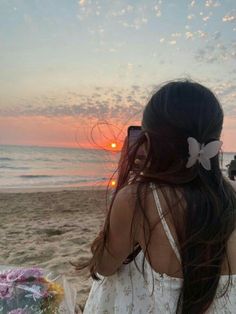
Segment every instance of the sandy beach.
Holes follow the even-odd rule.
[[[43,267],[61,274],[65,274],[69,282],[73,284],[77,290],[77,303],[81,309],[83,308],[91,286],[91,280],[88,276],[88,272],[84,271],[79,274],[75,272],[74,268],[68,261],[79,262],[88,259],[90,255],[90,246],[91,242],[98,231],[103,221],[106,205],[105,200],[106,194],[105,190],[82,189],[66,190],[59,191],[33,192],[28,190],[27,193],[0,193],[0,213],[1,217],[0,226],[0,264],[4,265],[31,266],[31,265]]]
[[[75,188],[72,190],[65,189],[61,190],[55,189],[36,191],[32,189],[25,191],[17,191],[10,190],[0,191],[0,213],[1,217],[0,224],[0,265],[31,266],[40,266],[60,274],[64,274],[77,290],[77,306],[83,309],[85,303],[89,292],[92,281],[89,277],[88,271],[83,271],[78,274],[69,262],[80,262],[86,260],[90,257],[90,245],[101,226],[104,220],[104,216],[106,208],[106,191],[102,189]],[[236,182],[231,182],[236,190]]]

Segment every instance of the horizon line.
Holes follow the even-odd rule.
[[[41,145],[23,144],[8,144],[0,143],[0,147],[3,146],[9,146],[24,147],[47,148],[70,149],[90,150],[105,151],[107,151],[115,153],[118,153],[122,150],[116,149],[112,149],[97,147],[88,147],[70,146],[45,146]]]
[[[30,145],[24,144],[6,144],[0,143],[0,146],[17,146],[17,147],[21,146],[26,147],[31,147],[48,148],[55,148],[72,149],[76,149],[89,150],[93,150],[108,151],[107,149],[103,149],[99,147],[98,148],[94,147],[87,147],[87,148],[72,146],[48,146],[34,145],[28,144]],[[236,152],[234,151],[222,151],[222,153],[227,153],[236,154]],[[110,150],[108,150],[113,152],[119,152],[119,150]]]

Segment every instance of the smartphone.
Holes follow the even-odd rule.
[[[142,131],[141,126],[129,126],[128,129],[128,145],[130,149],[134,144],[140,135]]]
[[[136,141],[141,134],[142,131],[141,126],[129,126],[128,129],[128,147],[132,149]],[[137,150],[136,160],[139,160],[141,163],[145,158],[145,154],[143,146],[142,146]],[[140,169],[140,165],[139,164],[135,164],[132,170],[138,170]]]

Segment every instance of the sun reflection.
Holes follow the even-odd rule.
[[[116,186],[116,180],[112,180],[111,182],[111,186],[114,186],[112,187]]]

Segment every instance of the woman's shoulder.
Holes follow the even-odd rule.
[[[119,189],[115,194],[112,208],[118,208],[118,209],[121,214],[122,211],[124,216],[133,214],[135,209],[137,196],[138,185],[136,184],[128,184]]]
[[[128,205],[133,206],[135,202],[136,202],[138,197],[141,199],[151,192],[150,182],[134,182],[124,186],[118,190],[115,196],[115,199],[120,202],[126,202],[127,204]]]
[[[137,182],[129,184],[128,184],[124,186],[116,192],[114,199],[113,206],[111,207],[118,208],[119,212],[126,216],[132,217],[135,213],[136,215],[136,219],[138,216],[141,220],[142,213],[138,209],[140,208],[140,204],[144,205],[148,195],[151,191],[149,184],[144,184]]]
[[[112,212],[114,212],[118,211],[120,215],[124,216],[130,216],[133,212],[135,208],[135,201],[137,193],[138,186],[135,184],[129,184],[122,187],[117,191],[115,193],[112,206]]]

